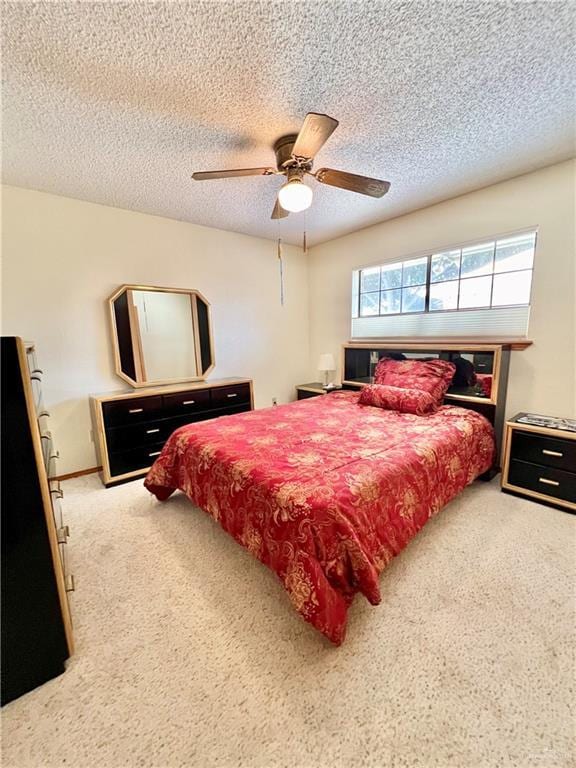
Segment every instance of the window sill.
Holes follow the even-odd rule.
[[[439,337],[422,336],[418,337],[397,337],[378,337],[354,338],[349,341],[350,344],[361,345],[365,342],[366,346],[373,347],[376,341],[377,345],[388,344],[393,348],[405,345],[412,345],[417,344],[424,348],[432,348],[441,345],[448,347],[487,345],[500,345],[515,351],[522,351],[533,344],[533,340],[523,337],[489,337],[475,336],[459,337],[455,336]]]

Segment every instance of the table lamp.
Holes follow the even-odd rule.
[[[331,353],[320,354],[318,365],[318,370],[324,372],[324,386],[327,386],[328,382],[328,372],[335,371],[336,367],[334,357]]]

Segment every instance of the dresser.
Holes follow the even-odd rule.
[[[534,499],[540,502],[572,512],[576,512],[576,433],[565,430],[556,429],[523,423],[518,420],[527,414],[520,413],[506,423],[504,466],[502,476],[502,490],[508,492]]]
[[[181,385],[141,389],[129,392],[110,393],[91,397],[93,431],[99,462],[102,467],[102,480],[107,487],[144,476],[160,453],[165,442],[175,429],[187,424],[253,410],[252,380],[248,379],[231,378],[205,382],[189,382]]]
[[[1,442],[2,485],[1,496],[2,569],[1,600],[2,607],[1,646],[2,658],[1,685],[2,705],[64,672],[66,659],[73,653],[72,625],[68,593],[74,589],[73,577],[68,573],[66,552],[69,529],[64,523],[62,514],[62,491],[58,482],[51,479],[56,473],[56,461],[58,457],[49,427],[49,415],[43,406],[41,385],[42,373],[38,366],[34,345],[15,337],[3,337],[1,342],[2,427]]]

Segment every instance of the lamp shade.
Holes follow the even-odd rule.
[[[336,367],[333,355],[329,353],[325,353],[320,355],[317,367],[319,371],[335,371]]]
[[[289,181],[278,191],[278,201],[283,209],[290,212],[300,212],[310,207],[312,201],[313,193],[312,189],[302,182],[300,178],[294,178]]]

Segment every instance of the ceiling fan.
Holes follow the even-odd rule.
[[[285,175],[288,181],[280,188],[271,218],[278,219],[288,216],[290,212],[296,213],[305,210],[312,204],[313,190],[303,180],[305,175],[311,175],[321,183],[377,198],[381,197],[388,192],[390,186],[389,182],[324,167],[312,174],[313,161],[315,156],[338,126],[338,121],[326,115],[311,112],[306,115],[300,133],[283,136],[273,145],[276,158],[276,168],[266,167],[198,172],[192,174],[193,180],[205,180],[257,175],[269,176],[274,175]]]

